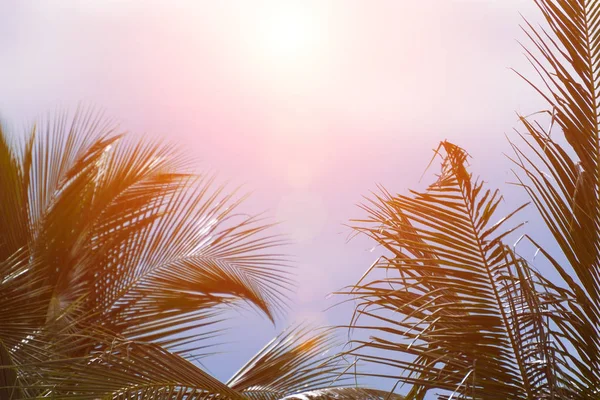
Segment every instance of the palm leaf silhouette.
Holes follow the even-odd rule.
[[[544,128],[541,122],[520,116],[526,132],[520,133],[524,147],[513,143],[519,183],[528,193],[567,262],[563,264],[554,252],[541,247],[534,238],[530,238],[546,257],[565,283],[561,306],[566,311],[553,319],[557,331],[572,356],[570,362],[573,384],[582,386],[581,392],[591,397],[597,396],[600,384],[598,372],[600,351],[599,319],[600,311],[600,267],[599,238],[600,205],[599,199],[600,178],[599,78],[600,45],[598,41],[600,4],[594,1],[556,1],[538,0],[537,4],[550,27],[550,31],[528,25],[526,31],[535,48],[527,53],[543,84],[534,87],[548,103],[549,109],[542,113],[549,116],[549,128]]]
[[[394,195],[385,192],[363,207],[370,214],[367,220],[357,221],[356,229],[368,235],[388,251],[360,281],[346,293],[355,297],[358,302],[351,329],[369,332],[369,340],[355,340],[349,354],[365,361],[387,366],[386,372],[378,374],[414,385],[407,398],[421,398],[434,387],[448,396],[491,399],[544,398],[553,394],[565,394],[570,390],[549,365],[563,362],[552,342],[552,332],[544,316],[558,293],[554,285],[530,267],[502,243],[502,239],[520,226],[507,225],[511,219],[524,205],[501,218],[496,211],[502,199],[498,191],[487,190],[482,182],[473,179],[466,167],[467,155],[463,149],[444,141],[439,148],[444,152],[441,175],[425,192],[411,191],[412,196]],[[543,287],[546,301],[538,296]],[[382,277],[377,274],[378,269],[386,274]]]
[[[501,227],[514,211],[492,226],[498,203],[495,192],[487,191],[465,171],[465,152],[446,142],[441,145],[445,153],[442,172],[437,182],[424,193],[413,192],[413,197],[383,193],[365,208],[371,217],[356,228],[370,236],[391,254],[378,261],[349,293],[360,301],[351,327],[372,332],[369,340],[357,340],[350,353],[363,359],[396,368],[380,374],[413,384],[408,398],[423,398],[433,387],[441,390],[440,398],[596,398],[599,392],[600,240],[600,128],[599,123],[600,3],[596,1],[535,0],[550,30],[526,24],[525,30],[535,49],[525,51],[540,78],[540,86],[528,80],[549,104],[549,109],[533,115],[547,115],[548,128],[529,117],[520,116],[526,131],[519,133],[523,145],[512,142],[518,183],[526,190],[565,259],[541,245],[530,235],[525,235],[547,259],[560,278],[560,282],[550,281],[503,244],[501,240],[514,230]],[[388,275],[378,278],[376,270],[383,270]],[[389,354],[411,355],[400,359]]]

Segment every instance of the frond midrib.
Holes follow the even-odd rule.
[[[510,321],[504,309],[501,296],[496,286],[496,283],[491,273],[491,266],[489,265],[481,238],[477,229],[477,223],[470,204],[467,200],[468,194],[463,184],[457,178],[457,182],[462,194],[461,199],[467,213],[469,222],[471,225],[473,236],[475,240],[484,266],[486,271],[490,286],[492,287],[497,306],[502,318],[503,326],[511,344],[512,351],[518,366],[526,394],[528,398],[532,398],[533,394],[532,389],[530,385],[529,378],[524,365],[524,361],[522,360],[518,345],[510,328]],[[457,175],[456,167],[453,167],[453,173]],[[496,245],[502,245],[501,243]]]

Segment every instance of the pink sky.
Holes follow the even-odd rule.
[[[508,179],[509,164],[500,152],[509,150],[503,135],[516,126],[515,110],[526,113],[538,110],[540,99],[506,67],[512,67],[530,73],[516,39],[524,40],[519,12],[532,16],[533,0],[411,0],[217,1],[142,1],[93,0],[6,1],[0,4],[0,94],[0,118],[18,130],[36,117],[60,108],[73,109],[79,101],[101,108],[132,132],[164,137],[182,146],[199,160],[199,170],[217,170],[222,178],[244,184],[255,193],[246,208],[250,211],[269,210],[269,215],[285,221],[281,229],[297,241],[289,250],[297,260],[298,287],[289,321],[310,317],[338,323],[347,321],[348,313],[318,314],[330,301],[323,300],[328,293],[355,281],[374,260],[368,240],[345,241],[350,231],[341,224],[361,215],[355,204],[380,182],[394,193],[416,184],[439,140],[448,139],[468,148],[478,172],[500,185]],[[277,331],[266,320],[246,316],[232,322],[232,326],[244,326],[245,338],[234,345],[235,353],[222,358],[221,366],[207,361],[211,371],[223,379]]]

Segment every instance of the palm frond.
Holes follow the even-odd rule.
[[[13,349],[46,324],[48,305],[48,299],[52,291],[52,287],[45,284],[46,275],[36,264],[30,260],[29,254],[26,250],[22,249],[6,259],[0,262],[0,339],[8,349]],[[12,354],[13,358],[19,359],[18,354]]]
[[[90,329],[102,329],[122,341],[146,342],[164,346],[162,351],[191,352],[195,341],[214,335],[219,329],[213,325],[221,320],[226,307],[249,304],[260,310],[272,320],[285,306],[286,295],[291,283],[285,257],[273,248],[283,243],[278,236],[270,234],[272,224],[237,211],[245,197],[214,184],[214,177],[190,174],[190,162],[172,147],[157,143],[130,143],[94,113],[78,112],[72,121],[65,116],[36,127],[20,147],[8,142],[7,132],[0,130],[0,286],[0,338],[20,372],[28,365],[37,365],[45,359],[64,360],[63,368],[70,368],[69,360],[88,356],[90,351],[98,351],[98,343],[89,342],[79,347],[68,346],[67,336],[82,335]],[[45,385],[46,376],[31,373],[36,380],[27,380],[26,396],[31,395],[31,385]],[[48,350],[47,343],[56,341],[57,332],[61,332],[64,348]],[[50,363],[37,371],[51,372]]]
[[[256,218],[233,214],[238,203],[231,195],[219,196],[222,188],[211,194],[212,179],[202,179],[194,184],[195,189],[175,194],[166,203],[160,219],[151,226],[152,235],[142,238],[133,237],[127,245],[131,250],[106,270],[106,281],[113,282],[112,275],[117,275],[118,285],[112,284],[105,288],[98,288],[98,293],[103,296],[108,319],[114,323],[113,329],[139,340],[146,340],[150,334],[155,339],[166,338],[179,331],[195,319],[207,321],[207,310],[214,314],[214,307],[242,301],[253,304],[272,319],[275,311],[284,303],[284,292],[292,282],[281,267],[286,264],[283,256],[269,250],[283,242],[277,237],[261,235],[271,226],[262,224]],[[122,266],[131,263],[139,268],[124,270]]]
[[[449,395],[491,399],[546,398],[569,390],[568,383],[553,374],[553,364],[564,362],[553,346],[550,329],[544,317],[548,306],[557,295],[555,287],[502,244],[502,240],[520,225],[505,227],[508,221],[523,205],[500,219],[496,211],[502,199],[499,193],[485,188],[483,182],[473,179],[466,167],[467,155],[463,149],[444,141],[440,146],[445,153],[440,176],[424,193],[411,191],[412,197],[384,192],[363,208],[370,214],[368,219],[358,221],[357,230],[366,234],[388,252],[347,294],[355,297],[358,302],[351,328],[355,331],[366,331],[370,336],[368,340],[357,339],[348,353],[364,361],[386,366],[386,371],[376,374],[414,385],[407,398],[420,398],[434,387]],[[542,301],[537,294],[542,288],[548,300]],[[377,276],[378,270],[386,276]]]
[[[228,381],[227,385],[252,399],[267,400],[271,398],[280,398],[301,391],[323,388],[331,384],[339,378],[344,371],[344,364],[333,354],[328,354],[337,344],[331,329],[315,329],[307,325],[299,325],[290,328],[276,337],[262,349]]]
[[[26,243],[28,236],[27,192],[25,191],[22,183],[24,172],[18,159],[14,153],[14,146],[7,142],[7,137],[4,132],[2,126],[0,126],[0,172],[0,187],[2,190],[0,193],[0,201],[3,211],[0,215],[0,260],[3,260],[11,256]]]
[[[23,394],[18,381],[17,370],[8,350],[0,340],[0,398],[8,400],[17,400],[22,398]]]
[[[342,400],[401,400],[405,397],[394,393],[390,393],[380,390],[364,388],[348,387],[335,387],[310,391],[309,391],[288,396],[281,400],[327,400],[331,399]]]
[[[131,398],[144,399],[245,399],[242,395],[231,389],[181,357],[171,353],[156,345],[125,340],[101,332],[88,329],[76,335],[70,334],[65,335],[59,334],[46,343],[47,348],[41,349],[42,342],[38,340],[39,350],[56,355],[49,359],[44,359],[18,365],[16,369],[19,375],[20,385],[26,394],[22,399],[46,397],[61,399],[127,399]],[[92,343],[92,349],[83,357],[60,357],[60,348],[73,347],[88,347]]]
[[[241,301],[254,305],[272,319],[285,303],[285,293],[291,283],[283,256],[270,250],[283,242],[277,237],[266,234],[271,226],[254,217],[236,214],[243,197],[235,198],[235,192],[226,194],[223,186],[213,189],[214,178],[196,177],[189,173],[189,160],[180,156],[172,147],[156,144],[133,144],[124,142],[111,127],[90,113],[78,113],[70,124],[65,116],[35,129],[22,150],[8,144],[4,133],[0,142],[0,162],[4,167],[0,174],[3,207],[0,219],[3,227],[0,245],[4,258],[25,247],[38,267],[47,271],[45,285],[53,288],[47,299],[49,319],[66,305],[82,296],[88,297],[90,311],[96,312],[103,323],[138,340],[166,340],[196,319],[202,319],[204,325],[215,313],[214,307]]]
[[[526,131],[519,134],[525,146],[512,143],[519,184],[525,188],[568,264],[557,261],[559,254],[541,249],[566,285],[561,306],[571,311],[555,323],[563,338],[576,356],[571,364],[578,370],[573,372],[576,380],[583,383],[589,393],[594,393],[600,386],[600,330],[600,189],[600,71],[598,67],[600,60],[600,2],[591,1],[535,0],[549,27],[549,31],[528,24],[525,30],[533,45],[533,50],[526,50],[528,58],[541,78],[541,84],[534,87],[548,103],[548,127],[527,117],[520,117]],[[538,243],[532,238],[533,243],[540,248]]]

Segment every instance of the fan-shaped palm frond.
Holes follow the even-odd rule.
[[[315,329],[309,326],[298,325],[283,332],[272,340],[239,370],[227,383],[232,388],[255,400],[278,399],[297,392],[327,387],[339,379],[344,380],[341,376],[346,366],[333,354],[329,354],[337,342],[334,337],[332,329]]]
[[[558,295],[554,286],[516,256],[502,243],[502,239],[517,227],[505,225],[521,206],[501,219],[496,211],[502,199],[497,191],[487,190],[482,182],[474,180],[466,168],[467,155],[461,148],[444,141],[440,147],[445,153],[439,178],[424,192],[411,192],[413,196],[383,194],[375,198],[365,209],[370,217],[355,228],[368,235],[389,252],[347,293],[357,298],[358,303],[351,329],[369,332],[369,340],[355,340],[353,349],[348,352],[362,360],[387,366],[387,370],[379,375],[414,384],[408,398],[422,398],[432,387],[461,397],[493,399],[544,398],[564,394],[571,389],[554,370],[554,365],[564,363],[560,350],[553,345],[551,331],[544,316],[553,299]],[[378,270],[386,275],[378,277]]]

